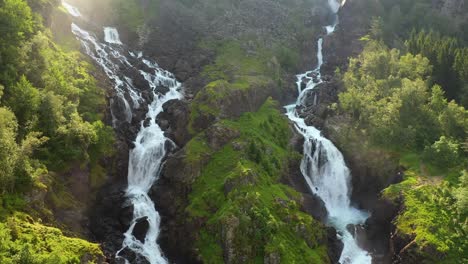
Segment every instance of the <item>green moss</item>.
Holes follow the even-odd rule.
[[[193,125],[209,120],[213,120],[217,117],[225,118],[231,113],[223,113],[223,106],[228,105],[233,100],[232,97],[239,98],[249,98],[254,97],[258,94],[263,94],[266,92],[260,90],[268,89],[269,93],[273,94],[275,89],[281,89],[281,76],[284,69],[289,69],[298,63],[298,55],[287,48],[278,43],[273,43],[269,49],[246,35],[242,40],[212,41],[206,40],[200,44],[200,48],[208,50],[215,50],[217,55],[213,63],[204,67],[202,74],[209,82],[196,96],[191,106],[191,115],[189,129],[192,134],[196,134],[200,131]]]
[[[192,164],[198,162],[203,159],[204,156],[206,156],[210,155],[211,151],[211,150],[207,144],[203,135],[204,134],[199,134],[199,135],[193,138],[186,146],[186,154],[187,156],[186,161],[187,161]]]
[[[81,239],[68,237],[64,236],[60,230],[55,228],[45,226],[25,214],[17,213],[5,219],[7,220],[0,223],[0,241],[3,241],[0,245],[0,262],[5,264],[24,263],[97,263],[103,260],[104,257],[99,245],[91,243]]]
[[[190,196],[190,203],[186,210],[193,221],[197,222],[201,220],[205,223],[200,231],[196,244],[203,260],[208,263],[218,263],[223,261],[222,241],[228,245],[238,257],[245,256],[247,263],[263,263],[265,257],[272,254],[280,257],[282,263],[328,263],[326,247],[321,244],[325,236],[324,227],[308,215],[300,211],[297,201],[301,196],[289,187],[278,183],[281,176],[288,167],[288,158],[296,155],[287,147],[290,134],[287,119],[278,111],[276,103],[270,99],[256,113],[246,113],[237,120],[222,120],[222,124],[240,132],[240,137],[213,154],[206,166],[202,168],[202,173],[193,184]],[[193,153],[212,153],[203,138],[198,136],[188,144],[191,159],[198,156]]]
[[[202,45],[202,47],[208,48],[216,50],[217,56],[214,63],[205,67],[202,74],[211,81],[224,80],[233,83],[244,76],[268,76],[272,78],[279,78],[279,65],[276,60],[274,52],[265,48],[259,44],[250,44],[249,47],[240,46],[243,41],[225,41],[220,43],[207,42]]]

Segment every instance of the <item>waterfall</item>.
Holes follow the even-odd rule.
[[[304,119],[300,117],[296,109],[302,105],[308,94],[308,92],[323,82],[321,78],[321,69],[323,62],[323,56],[322,52],[323,38],[320,38],[317,43],[318,45],[317,55],[318,65],[314,70],[301,74],[297,75],[297,84],[299,95],[295,104],[286,106],[287,114],[290,120],[294,122],[296,128],[305,140],[303,148],[304,154],[301,164],[301,171],[311,191],[323,200],[329,215],[327,222],[337,230],[339,239],[343,242],[344,246],[339,262],[343,264],[370,264],[372,259],[369,253],[359,247],[354,237],[348,230],[348,225],[356,225],[363,224],[370,215],[366,212],[361,211],[351,206],[350,198],[351,190],[351,177],[350,172],[345,163],[343,156],[330,140],[322,136],[321,131],[314,127],[306,124]],[[334,24],[326,26],[327,36],[333,33],[338,23],[338,18],[337,13],[341,5],[334,0],[328,0],[330,8],[335,15]],[[302,90],[302,82],[307,82],[306,87]]]
[[[156,121],[157,116],[163,111],[163,105],[170,100],[179,100],[183,98],[181,85],[171,73],[160,68],[157,63],[144,58],[141,52],[127,51],[120,40],[118,32],[114,27],[104,27],[105,43],[99,41],[95,35],[82,29],[72,22],[72,31],[81,43],[84,50],[102,69],[113,83],[117,98],[110,103],[120,105],[124,113],[117,114],[112,111],[113,123],[115,127],[123,123],[130,123],[133,118],[133,112],[146,102],[143,98],[139,89],[133,85],[132,79],[127,70],[121,70],[131,68],[142,76],[152,91],[153,99],[148,106],[148,111],[145,118],[146,122],[141,121],[140,128],[134,143],[134,147],[129,153],[128,185],[125,195],[133,206],[133,217],[128,230],[124,234],[123,248],[116,253],[116,258],[123,258],[120,254],[124,249],[128,249],[145,258],[152,264],[164,264],[168,263],[162,253],[157,241],[160,230],[160,217],[152,200],[148,195],[149,190],[158,178],[160,174],[168,144],[175,145],[171,140],[165,137],[164,132],[159,126]],[[149,226],[144,241],[140,241],[133,235],[133,231],[138,221],[146,220]],[[156,91],[157,87],[167,87],[169,89],[164,95]],[[80,14],[77,9],[69,5],[67,9],[71,14]],[[144,65],[141,69],[136,65]]]
[[[122,42],[120,41],[119,34],[116,28],[110,27],[104,27],[104,38],[105,42],[112,44],[115,44],[122,45]]]

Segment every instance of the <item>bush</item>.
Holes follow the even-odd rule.
[[[459,163],[461,158],[460,153],[460,145],[458,142],[443,136],[432,145],[425,148],[423,155],[423,160],[424,160],[437,166],[440,167],[450,168],[455,166]]]

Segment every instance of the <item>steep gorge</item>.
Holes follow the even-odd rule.
[[[172,111],[164,114],[158,123],[163,124],[166,129],[168,135],[177,143],[185,147],[168,160],[162,173],[162,177],[152,192],[157,208],[160,208],[162,215],[163,227],[161,239],[163,250],[169,257],[181,261],[187,261],[197,259],[210,262],[217,258],[217,252],[211,253],[205,252],[203,247],[216,248],[216,242],[214,245],[212,239],[218,236],[216,229],[208,229],[208,233],[213,232],[214,237],[203,237],[199,237],[200,232],[205,229],[203,222],[194,219],[201,217],[194,215],[194,212],[186,211],[185,207],[190,208],[194,206],[192,201],[195,190],[190,191],[193,184],[197,186],[197,178],[210,177],[205,175],[203,167],[210,166],[211,160],[217,155],[221,155],[220,150],[225,149],[225,146],[234,139],[238,138],[244,133],[235,128],[234,130],[222,122],[216,121],[213,119],[239,118],[245,112],[255,112],[269,96],[277,94],[275,98],[291,97],[291,91],[285,91],[280,88],[275,88],[274,80],[269,80],[261,75],[267,76],[274,74],[279,83],[283,83],[281,80],[285,78],[278,74],[281,70],[282,65],[273,57],[268,62],[268,51],[255,51],[265,54],[255,55],[256,60],[262,60],[267,66],[267,68],[252,68],[251,64],[255,62],[247,57],[237,62],[242,66],[246,66],[251,69],[243,69],[245,73],[239,72],[239,68],[234,70],[234,74],[249,74],[239,76],[233,75],[231,80],[227,82],[219,80],[212,81],[203,89],[199,92],[193,91],[193,93],[198,93],[190,104],[190,108],[182,106],[182,109],[175,109],[172,105],[174,104],[180,108],[180,104],[171,101],[169,106],[165,106],[165,110],[173,109]],[[239,213],[238,211],[233,219],[228,215],[224,216],[218,220],[221,225],[219,227],[232,235],[225,235],[220,239],[224,241],[221,250],[225,252],[222,255],[225,262],[236,262],[242,254],[246,259],[250,258],[249,254],[257,255],[258,253],[265,254],[265,259],[271,259],[271,261],[288,261],[288,256],[285,252],[273,250],[270,254],[260,253],[267,249],[258,249],[250,248],[249,243],[255,243],[254,240],[239,248],[233,247],[236,240],[236,229],[240,228],[238,225],[232,226],[231,221],[238,221]],[[321,201],[312,195],[304,193],[298,201],[294,196],[288,195],[290,200],[293,197],[292,204],[295,199],[306,212],[310,212],[321,220],[325,219],[325,210]],[[237,42],[231,44],[221,44],[219,50],[219,54],[215,61],[216,67],[233,67],[228,64],[236,63],[237,58],[229,56],[231,52],[236,57],[246,47],[238,46]],[[328,243],[323,239],[323,235],[318,235],[324,231],[315,230],[308,234],[309,238],[303,238],[308,240],[315,238],[317,242],[307,242],[308,246],[313,248],[315,243],[318,245],[324,245],[331,242],[328,255],[336,261],[340,254],[334,247],[334,232],[328,234]],[[257,152],[253,158],[258,162],[272,162],[263,160],[262,153],[265,146],[261,146],[260,150],[254,150],[259,147],[252,140],[251,136],[246,136],[247,142],[245,143],[237,142],[235,148],[242,151],[247,151],[247,155],[254,155],[248,152]],[[205,67],[203,74],[204,76],[200,81],[200,77],[196,77],[195,84],[191,82],[190,78],[187,80],[189,93],[192,87],[198,90],[197,86],[206,81],[206,78],[210,79],[213,74],[219,74],[216,69],[211,70],[209,67],[208,73]],[[229,194],[233,188],[237,189],[246,184],[251,186],[260,184],[259,179],[249,177],[245,183],[239,186],[239,182],[235,181],[228,184],[233,184],[225,195]],[[107,230],[112,233],[115,232],[109,222],[105,221],[94,228],[104,235],[103,230]],[[113,104],[114,111],[118,113],[124,113],[130,111],[118,108],[129,108],[128,104],[124,99],[124,104]],[[251,219],[252,215],[245,215],[250,218],[244,225],[243,229],[247,228],[251,225],[264,225],[267,223],[255,223],[255,221],[261,221],[261,219]],[[102,213],[107,211],[98,206],[96,212],[100,212],[95,217],[101,219],[111,219]],[[180,68],[176,65],[175,69],[176,73],[184,79],[191,75],[189,72],[180,72]],[[268,204],[256,205],[260,208],[274,210],[278,210],[274,204],[281,201],[276,199],[271,209]],[[192,236],[195,241],[195,245],[188,241],[181,246],[180,242],[184,240],[187,236]],[[269,165],[263,165],[267,174],[276,174]],[[272,215],[280,221],[287,221],[282,217],[280,212],[276,212]],[[291,184],[298,186],[298,180],[300,185],[304,186],[304,182],[297,178]],[[115,251],[116,246],[114,241],[109,248],[110,252]],[[280,156],[272,160],[276,163],[280,160],[285,160],[279,152]],[[120,42],[106,39],[108,43],[120,44]],[[194,246],[203,252],[197,253],[194,252]],[[131,116],[123,121],[127,123],[133,119]],[[174,124],[174,120],[178,119],[182,117],[182,121]],[[187,143],[186,140],[195,134],[198,134]],[[190,109],[191,114],[185,113],[183,109]],[[138,256],[132,261],[143,261]],[[298,210],[294,207],[285,207],[289,210]],[[295,161],[290,165],[286,165],[286,167],[294,167]],[[109,197],[107,188],[103,195]],[[191,219],[188,223],[184,220],[187,216]],[[227,198],[234,201],[241,199],[240,198]],[[273,229],[274,234],[283,231]],[[254,46],[246,48],[249,49],[259,49]],[[282,165],[277,164],[276,167],[281,170]],[[226,190],[228,182],[224,182],[224,187]],[[178,59],[177,64],[185,64]],[[247,122],[243,126],[253,126]],[[310,220],[306,220],[307,225],[311,225]],[[102,206],[115,206],[114,201],[112,204]],[[268,123],[272,122],[272,116],[270,116]],[[260,77],[248,77],[253,74]],[[132,124],[138,124],[139,121],[133,121]],[[275,131],[282,128],[271,128]],[[249,142],[248,150],[246,145],[242,145]],[[288,174],[290,170],[281,172]],[[142,120],[137,115],[136,120]],[[247,189],[243,195],[248,195]],[[187,253],[180,254],[180,250]],[[310,62],[314,60],[301,60]],[[300,226],[305,225],[300,221]],[[324,258],[319,262],[325,262]],[[288,99],[284,100],[281,100],[286,103]],[[114,211],[120,215],[121,212]],[[271,153],[267,146],[267,151]],[[204,193],[204,188],[200,190]],[[335,18],[330,17],[331,21]],[[133,129],[129,127],[130,132]],[[264,237],[263,239],[268,239],[268,237]],[[123,215],[118,218],[122,219]],[[161,48],[165,53],[165,49]],[[288,79],[287,75],[283,75]],[[218,96],[222,94],[222,98]],[[219,106],[219,110],[215,108]],[[121,223],[125,226],[125,222]],[[278,143],[282,145],[285,143]],[[203,200],[207,198],[200,198]],[[305,189],[306,192],[310,191]]]
[[[315,88],[305,91],[298,115],[307,124],[321,128],[343,151],[353,174],[351,198],[354,206],[371,211],[373,216],[366,222],[367,234],[360,225],[347,226],[340,231],[340,236],[349,231],[367,251],[372,251],[375,263],[386,263],[389,259],[389,238],[397,208],[386,201],[378,200],[380,192],[390,184],[401,180],[401,171],[395,158],[384,153],[352,153],[353,147],[344,141],[338,130],[341,116],[334,114],[329,105],[335,102],[342,85],[334,72],[337,67],[344,71],[349,57],[361,53],[364,44],[358,39],[365,35],[370,25],[370,18],[354,16],[366,1],[349,1],[340,12],[341,23],[335,33],[327,28],[328,33],[334,33],[315,46],[311,40],[323,34],[325,29],[306,30],[294,22],[297,32],[290,34],[283,30],[288,27],[275,20],[271,21],[259,14],[257,24],[248,21],[253,15],[241,8],[258,8],[256,1],[238,6],[218,17],[214,16],[213,21],[230,21],[221,27],[202,18],[194,9],[205,10],[214,4],[167,2],[161,1],[159,14],[152,23],[161,23],[158,29],[146,34],[123,27],[123,42],[143,51],[144,56],[155,57],[162,67],[174,72],[176,77],[184,83],[186,100],[166,102],[158,118],[152,117],[178,147],[171,152],[164,164],[159,180],[151,189],[149,194],[161,215],[162,227],[159,242],[166,257],[171,261],[179,262],[236,263],[256,259],[268,263],[292,262],[301,255],[301,262],[337,262],[342,248],[334,230],[317,223],[327,218],[326,205],[310,191],[298,170],[302,141],[281,115],[281,109],[269,97],[283,104],[292,102],[295,96],[294,73],[315,64],[321,66],[315,74],[309,73]],[[91,227],[109,253],[116,252],[122,239],[116,231],[126,229],[131,219],[129,215],[134,208],[126,204],[123,194],[125,187],[123,177],[118,185],[111,177],[108,186],[100,193],[103,198],[96,207],[94,218],[101,219]],[[134,114],[135,121],[128,122],[120,132],[125,149],[132,148],[138,125],[144,118],[144,110]],[[303,21],[307,28],[314,21],[324,25],[333,21],[334,15],[322,3],[311,20]],[[321,58],[315,59],[310,51],[323,48],[325,60],[322,67]],[[125,257],[138,263],[144,260],[130,252],[125,252]],[[114,105],[113,110],[123,114],[124,105]],[[308,87],[308,82],[301,79],[298,83],[299,89]],[[145,225],[138,222],[141,237],[146,233]],[[194,19],[188,29],[185,25],[190,18]],[[115,208],[116,204],[127,208],[123,211]],[[245,16],[237,23],[233,23],[241,14]],[[210,27],[209,33],[204,32],[203,27]],[[278,17],[291,17],[278,12]],[[287,48],[288,40],[295,48]],[[368,158],[373,155],[383,155],[379,158]],[[274,13],[283,8],[267,10]],[[282,36],[273,42],[274,36]]]

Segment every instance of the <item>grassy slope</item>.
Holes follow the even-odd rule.
[[[223,263],[223,249],[221,243],[225,243],[226,247],[232,249],[237,258],[244,257],[247,263],[264,263],[264,256],[279,256],[282,263],[328,263],[328,259],[323,241],[325,235],[323,226],[308,215],[300,211],[297,201],[301,196],[292,189],[277,182],[288,166],[288,158],[300,155],[288,149],[289,129],[287,120],[278,110],[275,102],[269,99],[257,113],[246,113],[237,121],[222,120],[221,124],[240,132],[240,137],[229,143],[213,155],[207,166],[202,169],[202,175],[195,181],[190,198],[190,204],[187,209],[192,221],[201,221],[205,223],[200,232],[196,244],[203,260],[207,263]],[[198,160],[199,156],[211,152],[202,137],[195,137],[188,145],[188,160]]]
[[[272,51],[260,47],[256,47],[255,55],[247,55],[246,50],[241,47],[240,41],[226,41],[221,43],[213,42],[206,42],[202,44],[202,48],[216,50],[217,56],[214,63],[205,67],[202,74],[209,82],[197,95],[191,106],[191,115],[189,128],[192,132],[196,132],[193,128],[193,124],[198,122],[199,116],[219,116],[223,101],[230,95],[239,92],[247,96],[255,89],[267,86],[270,82],[280,82],[280,67]]]

